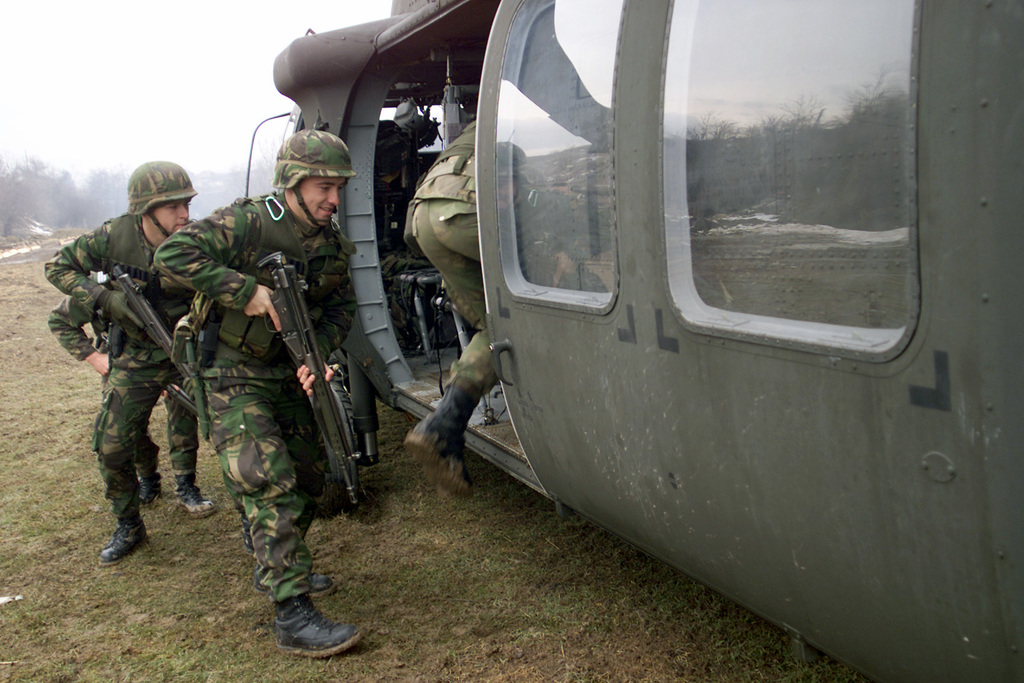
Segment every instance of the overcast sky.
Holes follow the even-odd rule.
[[[140,0],[100,0],[96,2],[27,0],[7,3],[0,10],[0,142],[0,155],[13,165],[30,156],[82,179],[93,169],[122,167],[130,170],[147,160],[166,159],[179,163],[191,172],[218,171],[245,165],[253,129],[264,118],[291,110],[292,102],[277,92],[273,82],[273,63],[278,54],[309,29],[319,33],[389,17],[392,0],[346,0],[338,2],[299,0],[179,0],[169,3]]]

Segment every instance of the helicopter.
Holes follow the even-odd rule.
[[[396,0],[387,19],[298,38],[274,62],[275,85],[298,107],[294,125],[324,127],[346,140],[358,175],[345,188],[338,224],[358,247],[350,263],[359,315],[345,348],[353,431],[361,451],[375,457],[376,400],[421,419],[430,414],[466,331],[429,263],[405,268],[404,213],[418,177],[471,119],[477,121],[477,212],[493,359],[501,385],[482,401],[467,433],[467,447],[551,500],[560,514],[579,514],[786,630],[801,658],[824,652],[879,681],[1024,681],[1024,519],[1020,491],[1024,473],[1020,361],[1024,188],[1024,11],[1017,2],[940,3],[916,0],[720,2],[688,0]]]

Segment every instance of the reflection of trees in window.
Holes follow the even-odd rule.
[[[887,87],[884,73],[877,81],[850,94],[848,108],[842,117],[828,122],[825,110],[815,97],[801,97],[780,107],[782,114],[766,116],[759,124],[745,128],[714,113],[702,113],[687,130],[687,194],[693,229],[703,230],[714,226],[714,216],[746,211],[768,212],[788,220],[863,230],[885,230],[907,225],[907,208],[910,138],[908,122],[910,111],[908,94]]]
[[[782,318],[877,328],[897,328],[906,323],[912,283],[908,231],[911,220],[913,143],[908,92],[889,86],[889,71],[882,70],[876,80],[848,94],[845,112],[832,119],[816,97],[806,95],[780,106],[779,112],[745,128],[710,111],[693,118],[685,141],[685,170],[694,280],[702,300],[715,308]],[[667,159],[682,141],[665,140]]]

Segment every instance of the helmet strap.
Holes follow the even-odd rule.
[[[319,228],[324,227],[314,217],[305,202],[297,185],[293,190],[298,204],[303,211],[310,224]]]
[[[169,238],[171,235],[160,223],[152,212],[147,214],[152,222],[163,235],[165,238]]]

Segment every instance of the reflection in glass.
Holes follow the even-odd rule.
[[[610,101],[613,76],[613,60],[622,0],[581,1],[577,0],[538,0],[522,5],[512,26],[503,64],[497,123],[497,164],[498,217],[503,261],[511,290],[517,294],[586,305],[600,305],[609,301],[614,282]]]
[[[667,60],[664,123],[666,224],[673,293],[685,316],[697,324],[876,352],[894,347],[916,314],[917,280],[912,234],[915,207],[913,106],[911,84],[914,0],[868,0],[854,4],[837,0],[778,0],[767,2],[677,0],[674,7]]]

